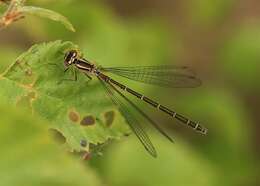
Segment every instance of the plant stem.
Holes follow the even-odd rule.
[[[25,1],[26,0],[0,0],[0,2],[2,2],[9,5],[6,11],[0,19],[0,29],[2,29],[14,22],[24,17],[22,15],[18,10],[18,8],[22,6]]]

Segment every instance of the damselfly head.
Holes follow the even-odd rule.
[[[71,65],[72,63],[73,65],[74,60],[77,58],[78,54],[79,53],[75,50],[71,50],[67,52],[64,57],[64,63],[65,67],[67,67]]]

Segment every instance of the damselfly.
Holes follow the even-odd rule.
[[[151,66],[129,67],[120,67],[106,68],[98,66],[85,59],[81,58],[76,50],[71,50],[65,54],[65,58],[64,63],[66,72],[72,64],[75,68],[74,69],[75,80],[77,80],[77,70],[81,71],[91,80],[93,75],[98,79],[102,86],[114,105],[116,105],[119,111],[125,118],[131,129],[136,135],[145,148],[152,156],[156,157],[157,155],[156,151],[148,136],[138,120],[129,109],[127,106],[128,105],[134,109],[139,113],[163,135],[171,141],[173,142],[170,136],[163,131],[161,127],[152,120],[147,114],[121,92],[125,91],[155,108],[169,115],[169,116],[178,120],[182,123],[192,128],[196,131],[203,134],[207,134],[207,129],[198,123],[191,120],[166,107],[151,99],[139,93],[104,74],[105,73],[110,73],[143,83],[152,84],[164,87],[196,87],[200,85],[200,80],[196,78],[192,72],[187,67],[167,66]]]

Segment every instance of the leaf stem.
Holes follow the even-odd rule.
[[[9,5],[6,11],[0,19],[0,29],[2,29],[6,27],[16,21],[23,18],[24,16],[17,10],[24,4],[25,0],[0,0],[0,2],[2,2]]]
[[[69,21],[67,18],[60,14],[51,10],[38,7],[30,6],[24,6],[24,4],[26,0],[0,0],[0,2],[4,3],[4,4],[8,5],[8,7],[6,11],[0,19],[0,30],[6,27],[12,23],[25,17],[25,15],[29,14],[47,18],[61,23],[69,30],[73,32],[75,32],[75,28],[73,26]]]

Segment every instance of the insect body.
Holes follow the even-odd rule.
[[[130,79],[149,84],[153,84],[164,87],[195,87],[200,85],[200,80],[195,77],[187,67],[167,66],[152,66],[130,67],[114,67],[108,68],[98,67],[87,60],[79,57],[77,50],[72,50],[66,53],[64,63],[66,70],[72,65],[73,65],[91,79],[91,75],[97,77],[103,87],[113,103],[114,103],[125,118],[130,127],[150,154],[155,157],[157,156],[156,150],[139,122],[133,115],[128,108],[127,105],[132,107],[140,114],[162,134],[171,141],[173,141],[155,122],[134,103],[121,92],[125,91],[155,108],[178,120],[189,127],[202,134],[207,134],[207,129],[198,123],[191,120],[172,110],[145,96],[122,84],[106,75],[105,72],[109,72]]]

